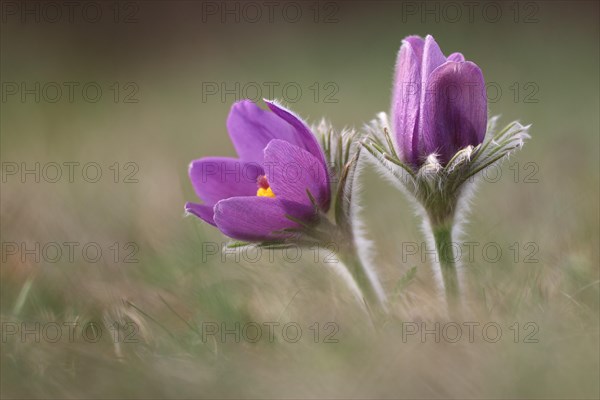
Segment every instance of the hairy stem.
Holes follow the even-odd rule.
[[[431,227],[434,239],[442,276],[448,306],[450,314],[455,314],[458,309],[459,303],[459,284],[457,271],[455,263],[455,256],[453,251],[452,232],[452,223],[448,221],[440,222],[432,222],[436,220],[431,219]]]
[[[364,267],[355,253],[352,257],[348,254],[340,254],[340,259],[342,262],[348,269],[362,293],[365,304],[371,312],[381,307],[381,303],[376,290]]]
[[[342,245],[338,246],[337,256],[339,260],[344,266],[352,278],[357,287],[361,298],[374,326],[377,326],[383,315],[385,305],[378,293],[377,283],[373,280],[377,278],[370,277],[366,268],[361,261],[354,245],[351,240],[346,242]]]

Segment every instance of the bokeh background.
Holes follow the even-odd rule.
[[[2,2],[1,38],[1,296],[1,395],[7,398],[599,398],[599,384],[599,7],[596,1],[474,2],[471,10],[463,4],[427,1],[272,2],[273,15],[263,2],[196,2],[192,1],[82,2],[70,12],[62,2]],[[433,34],[446,54],[459,50],[482,68],[487,82],[493,82],[489,105],[490,115],[501,114],[500,126],[516,119],[531,125],[532,140],[479,187],[465,231],[465,240],[498,245],[504,253],[493,263],[478,250],[463,266],[466,321],[500,325],[503,336],[494,344],[482,339],[481,329],[471,344],[464,327],[461,341],[402,335],[406,323],[424,323],[429,330],[448,322],[429,258],[403,257],[402,243],[422,243],[419,221],[403,196],[368,167],[362,177],[365,230],[374,243],[375,263],[390,301],[390,316],[384,327],[374,330],[356,301],[326,263],[314,262],[312,252],[294,263],[279,253],[253,262],[206,253],[206,243],[227,243],[217,230],[183,214],[184,202],[197,200],[186,174],[190,160],[211,155],[235,156],[224,125],[231,103],[242,97],[271,97],[270,92],[312,123],[326,115],[337,127],[360,128],[378,112],[388,110],[395,57],[403,36]],[[300,324],[302,339],[292,344],[277,329],[273,340],[201,339],[206,322],[228,325],[271,322]],[[66,333],[54,344],[53,324],[74,323],[104,332],[95,344],[76,333],[72,342]],[[83,179],[81,166],[94,162],[103,173],[95,184]],[[136,327],[127,341],[109,328],[116,323]],[[102,249],[102,257],[95,263],[81,254],[83,246]],[[323,343],[328,321],[337,325],[336,343]],[[33,168],[40,163],[39,183],[33,173],[21,177],[21,168]],[[71,183],[64,162],[79,162]],[[78,243],[70,260],[64,242]],[[62,177],[55,183],[54,162],[62,166]],[[313,340],[313,324],[319,323],[319,344]],[[58,257],[49,243],[57,243],[64,252]],[[75,82],[72,99],[64,82]],[[101,87],[102,95],[96,102],[94,88]]]

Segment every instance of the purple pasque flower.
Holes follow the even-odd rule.
[[[446,58],[432,36],[428,35],[425,39],[417,36],[409,36],[404,39],[397,58],[392,103],[392,127],[398,149],[404,162],[418,169],[430,154],[435,154],[439,162],[445,165],[457,151],[470,145],[475,146],[482,143],[486,132],[487,120],[487,102],[484,79],[480,68],[472,62],[466,61],[462,53],[452,53]]]
[[[265,100],[270,111],[264,110],[252,101],[242,100],[233,105],[227,120],[229,134],[239,158],[211,157],[192,161],[189,170],[189,176],[196,193],[204,204],[186,203],[186,211],[217,227],[227,236],[244,241],[272,241],[287,238],[281,230],[302,228],[300,223],[309,224],[316,218],[318,210],[327,211],[330,203],[329,177],[324,155],[314,135],[305,123],[296,115],[274,102]]]

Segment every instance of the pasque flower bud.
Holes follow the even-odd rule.
[[[487,102],[483,75],[478,65],[466,60],[461,53],[453,53],[446,58],[432,36],[428,35],[425,39],[417,36],[410,36],[404,39],[398,55],[395,73],[391,114],[391,123],[398,151],[403,161],[413,167],[419,168],[431,154],[435,154],[440,163],[444,165],[460,150],[470,145],[475,146],[482,143],[486,132],[487,118]]]

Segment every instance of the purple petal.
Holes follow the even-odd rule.
[[[439,46],[431,35],[427,35],[424,46],[423,53],[422,65],[421,74],[422,82],[426,83],[430,75],[435,69],[441,65],[446,62],[446,58],[442,52]],[[422,86],[424,89],[425,85]]]
[[[330,196],[327,175],[321,170],[319,161],[308,151],[281,140],[272,140],[265,150],[264,167],[270,186],[277,197],[305,205],[312,206],[307,190],[314,196],[323,211],[328,211]]]
[[[275,198],[263,197],[236,197],[220,201],[215,206],[215,214],[214,219],[218,228],[226,235],[235,239],[246,241],[261,241],[281,239],[291,235],[276,232],[284,229],[293,228],[298,228],[299,225],[286,218],[287,210],[281,201]]]
[[[480,68],[472,62],[463,62],[459,63],[449,61],[438,68],[431,74],[422,111],[423,120],[423,141],[420,149],[423,156],[433,153],[439,154],[442,162],[446,162],[459,150],[469,145],[477,145],[483,141],[486,129],[487,119],[487,102],[484,79]]]
[[[227,120],[227,128],[235,149],[240,159],[244,161],[262,164],[263,160],[263,150],[272,139],[281,139],[296,144],[302,143],[295,128],[283,119],[274,113],[260,108],[257,104],[248,100],[242,100],[233,105]]]
[[[404,38],[402,43],[406,43],[410,45],[412,49],[415,53],[418,58],[419,65],[420,64],[421,64],[423,56],[423,51],[425,43],[425,40],[421,37],[416,35],[412,35]]]
[[[262,167],[257,164],[242,162],[236,159],[221,157],[211,157],[192,161],[189,168],[189,176],[197,195],[205,203],[211,206],[220,200],[231,197],[256,195],[257,189],[257,177],[264,174]]]
[[[447,61],[462,62],[466,61],[464,55],[459,52],[455,52],[455,53],[450,54],[447,59]]]
[[[424,45],[425,43],[423,39],[417,36],[411,36],[404,39],[397,58],[395,73],[393,90],[391,115],[392,121],[392,128],[396,138],[400,153],[406,162],[413,164],[417,156],[412,153],[412,146],[413,136],[416,132],[416,126],[418,119],[418,109],[420,102],[421,66]]]
[[[431,35],[426,35],[423,53],[423,58],[421,68],[421,88],[418,120],[416,126],[416,131],[412,136],[412,144],[411,142],[413,158],[411,160],[413,164],[418,164],[419,162],[420,149],[422,148],[423,134],[423,130],[422,126],[423,122],[424,104],[430,75],[434,70],[445,62],[446,62],[446,58],[436,42]]]
[[[295,142],[281,137],[274,139],[282,139],[296,145],[301,148],[305,149],[320,161],[321,165],[326,166],[324,155],[315,136],[309,128],[301,118],[289,110],[278,104],[273,101],[265,99],[266,104],[273,112],[292,126],[293,126],[296,132],[295,135]]]
[[[211,225],[216,226],[214,219],[214,213],[213,208],[214,207],[195,203],[187,202],[185,205],[185,211],[196,216],[200,218]]]

